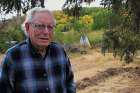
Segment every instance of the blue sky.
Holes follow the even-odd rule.
[[[62,7],[65,1],[66,0],[46,0],[45,3],[45,7],[49,9],[50,10],[61,10]],[[94,7],[92,6],[96,7],[99,7],[100,5],[100,1],[102,0],[95,0],[95,2],[92,2],[90,5],[83,3],[84,8],[85,7]],[[0,21],[2,18],[7,18],[5,19],[10,18],[14,15],[16,14],[9,14],[7,15],[3,15],[0,17]]]

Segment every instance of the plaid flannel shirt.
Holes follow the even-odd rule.
[[[39,54],[37,52],[28,39],[23,42],[13,47],[8,50],[3,61],[2,68],[1,79],[4,83],[3,89],[0,92],[0,93],[4,92],[5,93],[76,93],[76,88],[75,84],[73,80],[73,73],[71,67],[71,65],[69,59],[66,54],[64,50],[61,46],[54,42],[50,44],[46,50],[47,51],[45,57],[43,57]]]

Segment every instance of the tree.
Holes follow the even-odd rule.
[[[26,13],[27,11],[28,10],[36,6],[39,6],[44,7],[44,0],[0,0],[0,4],[1,10],[0,12],[3,12],[7,14],[9,13],[16,12],[17,13],[17,17],[19,17],[21,14],[21,12]]]
[[[19,13],[22,11],[25,13],[27,10],[36,6],[39,6],[44,7],[44,2],[46,1],[42,0],[0,0],[0,5],[2,9],[2,11],[4,11],[6,13],[14,12],[17,11]]]
[[[104,38],[102,52],[105,53],[106,51],[111,49],[113,52],[114,56],[118,56],[117,55],[121,57],[121,59],[124,59],[126,63],[128,63],[132,62],[137,52],[140,48],[140,13],[140,1],[138,0],[102,0],[102,4],[106,7],[107,6],[109,10],[110,11],[111,11],[108,28],[110,29],[104,33]]]
[[[63,6],[63,11],[69,15],[71,16],[78,17],[80,16],[80,12],[82,8],[81,4],[84,2],[89,3],[89,4],[94,1],[96,0],[66,0],[64,5]]]
[[[120,56],[122,60],[123,59],[128,63],[132,62],[137,52],[140,48],[140,5],[140,0],[102,0],[101,4],[104,5],[105,9],[107,7],[110,13],[108,25],[109,30],[105,32],[103,38],[104,36],[103,43],[102,52],[104,53],[111,49],[113,51],[113,55],[116,56]],[[82,2],[86,2],[90,4],[93,0],[66,0],[65,4],[63,9],[67,14],[75,16],[77,19],[80,15],[80,12],[82,8],[81,5]]]
[[[0,4],[1,10],[0,8],[1,11],[0,12],[4,12],[6,14],[15,12],[14,13],[16,12],[17,16],[17,25],[20,24],[20,17],[21,13],[25,14],[28,10],[36,6],[39,6],[44,7],[44,0],[0,0]]]

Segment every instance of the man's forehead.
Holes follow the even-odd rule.
[[[32,21],[36,21],[49,22],[53,22],[54,20],[52,16],[47,12],[36,12],[33,16],[33,17]]]
[[[52,15],[50,13],[43,11],[39,12],[35,12],[33,15],[33,17],[52,17]]]

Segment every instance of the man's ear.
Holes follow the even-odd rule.
[[[29,30],[29,23],[25,23],[25,27],[27,34]]]

